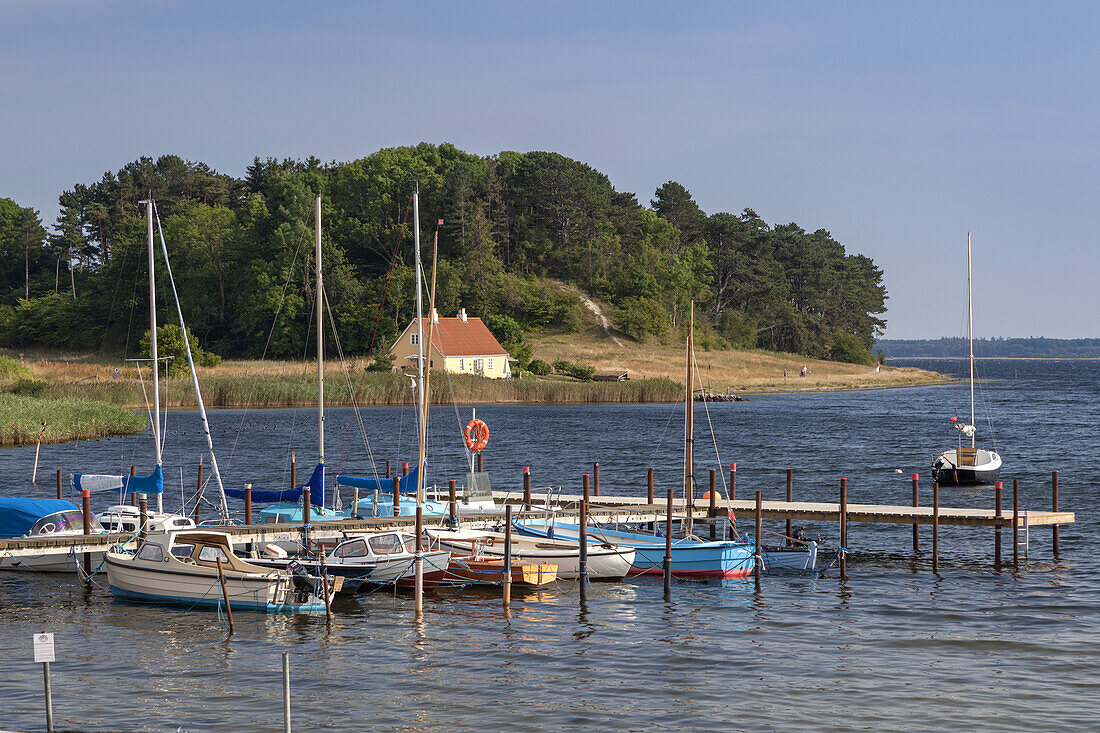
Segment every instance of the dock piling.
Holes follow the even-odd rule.
[[[56,472],[56,482],[57,500],[63,500],[63,494],[62,471],[59,468]]]
[[[526,465],[523,469],[523,506],[525,510],[530,511],[532,507],[531,478],[530,467]]]
[[[290,488],[292,489],[297,488],[296,473],[296,457],[294,452],[292,450],[290,469],[291,473]]]
[[[407,462],[402,462],[402,474],[400,475],[404,476],[408,475],[409,471],[409,463]]]
[[[145,494],[141,494],[141,498],[139,500],[139,536],[141,540],[144,540],[147,534],[148,512],[148,504]]]
[[[589,495],[589,474],[582,474],[582,499],[579,511],[579,566],[582,596],[584,595],[587,581],[587,559],[588,555],[587,530]]]
[[[846,566],[847,544],[847,478],[841,478],[839,514],[840,536],[840,576],[843,580],[847,578]]]
[[[919,507],[919,473],[912,473],[911,477],[912,483],[912,504],[914,508]],[[912,535],[913,549],[914,553],[919,553],[919,525],[915,522],[912,526]]]
[[[90,506],[90,489],[84,488],[82,492],[83,533],[86,537],[90,535],[91,531],[92,516]],[[85,551],[83,558],[85,588],[90,590],[91,584],[91,554]]]
[[[232,634],[234,629],[233,617],[224,574],[221,557],[216,557],[216,562],[223,600],[225,604],[229,627],[229,633]]]
[[[1059,472],[1056,468],[1052,473],[1052,511],[1059,512]],[[1056,523],[1052,530],[1053,534],[1052,536],[1053,554],[1055,562],[1060,559],[1059,544],[1059,527]]]
[[[251,483],[245,484],[245,495],[244,499],[245,505],[245,525],[252,525],[252,487]]]
[[[653,471],[653,467],[647,467],[647,504],[652,505],[654,504],[654,494]],[[650,530],[655,533],[656,529],[656,521],[650,523]]]
[[[665,551],[663,559],[663,569],[664,589],[665,599],[668,600],[671,592],[671,558],[672,536],[673,508],[673,490],[668,488],[666,503],[665,544]]]
[[[506,611],[510,608],[510,604],[512,577],[512,566],[511,562],[512,552],[512,505],[505,505],[505,523],[503,585],[503,606]]]
[[[593,462],[593,488],[592,495],[596,497],[600,497],[600,481],[599,462]]]
[[[736,462],[730,462],[730,474],[729,497],[731,501],[736,499],[736,482],[737,466]]]
[[[1018,566],[1019,560],[1019,479],[1013,479],[1013,520],[1012,524],[1013,536],[1013,565]]]
[[[477,470],[479,472],[483,472],[484,468],[483,455],[481,451],[478,451],[476,455],[477,456],[476,460]]]
[[[997,524],[994,531],[995,539],[995,546],[994,559],[995,565],[999,567],[1001,563],[1001,538],[1002,532],[1000,524]],[[1002,517],[1002,491],[1003,485],[1001,481],[995,481],[995,515],[998,519]]]
[[[387,459],[386,463],[385,478],[387,479],[392,478],[392,472],[391,461]]]
[[[933,531],[932,568],[934,573],[938,573],[939,526],[939,486],[938,482],[933,482]]]
[[[393,516],[400,516],[400,486],[398,477],[394,476],[392,479],[393,509]]]
[[[449,508],[451,516],[456,526],[458,525],[458,512],[456,486],[456,481],[451,478],[448,482]]]
[[[786,502],[793,502],[793,479],[794,473],[793,469],[786,469]],[[792,546],[792,521],[788,518],[786,521],[786,546]]]
[[[291,733],[291,716],[290,691],[289,653],[283,651],[282,658],[282,685],[283,701],[283,729],[284,733]]]
[[[762,491],[758,490],[756,493],[755,510],[755,542],[754,549],[755,553],[754,562],[754,575],[757,586],[759,586],[762,573],[763,560],[762,537],[762,521],[763,517],[762,502]]]

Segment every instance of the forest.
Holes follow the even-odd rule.
[[[578,330],[585,321],[578,290],[606,303],[616,329],[634,340],[673,338],[683,332],[690,301],[696,302],[697,342],[707,348],[758,348],[861,363],[873,362],[870,350],[883,328],[886,294],[880,270],[869,257],[850,253],[825,230],[806,231],[794,223],[769,225],[751,210],[706,214],[683,185],[670,180],[644,205],[634,193],[616,191],[607,176],[581,162],[553,152],[504,152],[483,158],[446,143],[384,149],[350,162],[256,159],[239,178],[173,155],[140,159],[59,194],[59,218],[47,228],[36,211],[0,197],[0,346],[19,348],[34,346],[136,354],[147,325],[147,250],[143,198],[155,199],[187,325],[207,351],[234,358],[293,358],[308,354],[314,301],[312,220],[314,196],[321,194],[325,294],[344,354],[383,354],[415,313],[411,195],[419,187],[422,254],[429,269],[434,236],[439,246],[437,311],[452,316],[460,306],[482,318],[521,362],[531,358],[523,334],[545,329]],[[158,261],[158,308],[167,323],[174,315],[163,264]]]

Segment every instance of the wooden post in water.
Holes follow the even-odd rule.
[[[708,516],[710,519],[710,540],[716,540],[716,529],[717,523],[714,518],[717,516],[717,511],[716,472],[713,468],[709,470],[709,493]]]
[[[934,573],[938,573],[938,557],[939,535],[939,487],[938,482],[933,482],[933,532],[932,567]]]
[[[652,506],[654,502],[653,468],[649,467],[647,470],[647,503]],[[656,521],[650,522],[650,530],[655,533],[656,529]]]
[[[457,502],[456,481],[453,479],[448,480],[449,507],[450,513],[456,526],[458,522],[458,507]]]
[[[663,564],[664,593],[667,600],[670,595],[671,589],[671,569],[672,561],[671,557],[672,539],[673,507],[673,489],[667,489],[666,508],[665,549]]]
[[[730,479],[729,496],[730,500],[736,499],[736,482],[737,466],[736,462],[730,462]]]
[[[400,491],[399,478],[395,476],[392,478],[393,508],[393,516],[400,516]]]
[[[840,499],[840,510],[839,514],[840,526],[840,575],[843,580],[847,578],[846,566],[847,544],[847,478],[841,478]]]
[[[593,462],[593,496],[598,497],[600,496],[599,462]]]
[[[92,518],[90,506],[90,490],[85,488],[82,493],[83,534],[87,537],[91,532],[91,526]],[[87,552],[83,553],[84,575],[85,585],[86,589],[90,589],[91,583],[91,554]]]
[[[419,503],[416,507],[415,519],[416,551],[414,559],[414,608],[416,617],[421,619],[423,612],[423,564],[422,541],[423,530],[422,507]]]
[[[525,511],[530,511],[532,507],[531,480],[530,467],[526,466],[523,469],[523,506]]]
[[[1059,471],[1056,469],[1052,471],[1052,511],[1059,512]],[[1059,524],[1052,524],[1053,555],[1056,562],[1059,560]]]
[[[229,631],[232,635],[234,628],[233,617],[224,574],[221,557],[217,557],[216,562],[223,600],[225,604],[229,626]]]
[[[1003,485],[1001,481],[995,481],[995,517],[1000,520],[1002,516],[1002,489]],[[998,520],[995,529],[995,552],[994,561],[998,567],[1001,563],[1001,527]]]
[[[203,455],[200,453],[200,458],[197,477],[196,500],[193,515],[193,520],[197,526],[200,521],[200,512],[202,495],[203,481]]]
[[[297,488],[296,473],[296,457],[294,452],[292,451],[290,468],[291,472],[290,488]]]
[[[56,472],[56,481],[57,499],[62,501],[63,497],[63,491],[62,472],[59,468]]]
[[[582,477],[582,500],[579,513],[579,565],[581,586],[583,595],[588,578],[587,575],[587,559],[588,555],[587,530],[587,526],[589,495],[589,474],[585,473]]]
[[[505,505],[505,512],[504,564],[503,571],[503,606],[505,610],[509,609],[510,603],[512,577],[512,567],[511,563],[512,549],[512,505]]]
[[[793,479],[794,473],[793,469],[786,469],[786,501],[789,503],[793,502]],[[792,546],[792,521],[789,517],[786,521],[786,546]]]
[[[386,467],[385,478],[392,478],[391,460],[386,460]]]
[[[404,476],[408,475],[409,471],[409,463],[407,462],[403,462],[402,465],[402,474],[400,475]]]
[[[911,477],[912,485],[912,504],[914,508],[919,507],[919,493],[918,489],[919,481],[919,473],[912,473]],[[919,525],[915,522],[912,526],[912,535],[913,549],[914,553],[919,552]]]
[[[245,489],[245,525],[252,525],[252,489],[251,484],[246,484]]]
[[[1019,562],[1019,503],[1018,499],[1019,479],[1013,479],[1013,521],[1012,525],[1013,529],[1013,563],[1018,566]]]
[[[762,533],[762,491],[758,490],[755,497],[755,516],[754,575],[757,585],[759,585],[761,577],[763,566]]]
[[[478,472],[484,472],[483,456],[482,452],[478,451],[476,455],[476,463]]]
[[[148,509],[146,496],[142,494],[139,500],[139,535],[140,539],[144,540],[147,534]]]

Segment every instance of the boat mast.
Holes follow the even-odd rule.
[[[972,292],[971,247],[971,236],[968,231],[967,260],[968,313],[969,372],[970,396],[970,425],[973,430],[975,424],[974,377],[973,329]],[[976,445],[976,430],[971,435],[972,450]]]
[[[153,404],[154,438],[156,462],[157,467],[162,466],[162,456],[159,387],[159,368],[157,334],[157,322],[155,296],[154,237],[153,230],[153,202],[151,193],[147,200],[140,202],[146,205],[149,282],[150,332],[150,347],[153,366]],[[163,492],[157,494],[157,512],[163,512]]]
[[[423,277],[420,246],[419,201],[419,187],[417,182],[413,198],[414,236],[416,288],[417,357],[418,414],[423,414],[425,402],[424,379],[424,332],[422,320],[422,287]],[[424,448],[426,435],[424,427],[420,426],[420,460],[418,472],[422,475],[423,471]],[[421,479],[418,479],[417,503],[420,504],[420,495]]]
[[[437,226],[433,246],[433,265],[429,303],[429,322],[427,336],[429,367],[424,375],[423,404],[421,410],[420,427],[419,466],[424,466],[426,451],[426,434],[428,422],[428,407],[430,399],[430,355],[436,317],[435,304],[437,266],[438,256],[438,228]],[[417,488],[417,502],[418,506],[424,502],[424,487],[425,479],[423,469],[418,473]]]
[[[324,298],[322,267],[321,196],[315,198],[315,258],[317,349],[318,435],[318,463],[322,468],[323,477],[324,455],[324,335],[323,306]]]
[[[694,301],[691,301],[689,321],[689,329],[686,344],[687,375],[685,393],[685,452],[684,475],[684,495],[685,505],[688,509],[685,534],[691,535],[691,507],[693,507],[693,386],[692,354],[693,348]]]

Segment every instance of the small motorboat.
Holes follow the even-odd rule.
[[[139,507],[127,504],[117,504],[109,507],[104,511],[96,515],[96,520],[107,533],[116,533],[135,534],[140,530],[141,518]],[[146,511],[146,532],[161,532],[171,529],[190,529],[196,526],[192,519],[183,515],[164,512]]]
[[[505,557],[466,555],[452,554],[443,583],[450,585],[502,585],[505,574]],[[554,582],[558,579],[557,566],[549,563],[518,562],[513,560],[511,564],[511,584],[518,586],[543,586]]]
[[[116,598],[133,601],[211,607],[224,606],[222,582],[231,608],[273,612],[324,612],[326,601],[315,593],[313,581],[287,569],[262,567],[248,562],[234,554],[228,534],[204,529],[188,529],[147,535],[135,553],[112,551],[106,553],[105,558],[109,588]]]
[[[552,564],[557,566],[557,577],[561,579],[574,579],[580,577],[580,550],[578,541],[544,538],[534,539],[516,534],[512,538],[511,556],[514,563]],[[428,529],[425,533],[443,547],[464,555],[503,557],[505,552],[505,538],[502,532],[463,530]],[[588,542],[587,557],[587,572],[590,580],[620,580],[628,574],[635,560],[635,548],[598,541]]]
[[[63,537],[86,534],[82,509],[68,500],[0,497],[0,538]],[[0,569],[7,570],[45,572],[76,572],[78,559],[84,556],[70,552],[0,558]],[[105,530],[93,519],[88,534],[102,534]],[[103,552],[92,553],[92,561],[97,564],[102,560]]]

